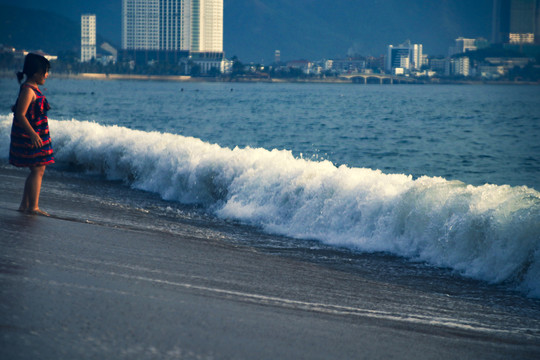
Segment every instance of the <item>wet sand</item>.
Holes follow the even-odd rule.
[[[481,323],[466,323],[452,320],[452,308],[463,307],[463,299],[449,299],[397,284],[373,281],[353,272],[342,271],[311,262],[267,254],[247,246],[234,245],[220,237],[201,236],[198,231],[187,231],[185,235],[149,230],[144,227],[114,225],[114,216],[123,217],[121,213],[111,214],[111,222],[97,222],[88,217],[89,209],[80,209],[80,216],[65,216],[62,207],[70,207],[70,214],[78,214],[72,199],[64,196],[46,176],[41,200],[43,209],[56,216],[49,218],[17,212],[25,173],[0,167],[0,324],[1,328],[0,359],[370,359],[532,359],[540,357],[539,328],[523,332],[499,331]],[[471,307],[471,312],[495,311],[480,307]],[[141,211],[139,215],[141,225],[147,221],[145,213]]]

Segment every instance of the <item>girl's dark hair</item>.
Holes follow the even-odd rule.
[[[17,72],[17,78],[19,83],[21,83],[23,79],[24,75],[26,75],[28,79],[36,73],[40,73],[44,74],[49,71],[50,67],[49,61],[43,56],[38,54],[32,53],[28,53],[25,58],[24,64],[22,72]]]

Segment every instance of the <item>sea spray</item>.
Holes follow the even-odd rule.
[[[491,282],[512,284],[533,296],[540,297],[540,193],[531,188],[494,185],[473,186],[460,182],[425,176],[417,179],[402,174],[385,174],[378,170],[334,166],[331,162],[295,158],[290,151],[247,148],[225,148],[193,138],[177,135],[132,130],[116,126],[102,126],[88,121],[50,121],[58,165],[102,174],[112,180],[121,180],[135,188],[160,194],[164,199],[189,204],[199,204],[219,217],[236,220],[259,227],[267,232],[297,238],[318,240],[327,244],[346,247],[365,252],[387,252],[439,266],[451,268],[466,276]],[[7,159],[11,118],[4,115],[1,119],[2,157]]]

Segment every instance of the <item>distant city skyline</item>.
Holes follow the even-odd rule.
[[[468,1],[464,0],[441,0],[436,3],[420,0],[374,2],[366,0],[351,1],[339,0],[319,0],[316,6],[306,0],[291,2],[280,0],[242,0],[224,1],[223,49],[229,58],[235,55],[246,61],[272,62],[279,48],[282,60],[305,58],[326,58],[355,53],[378,56],[386,52],[388,44],[399,44],[407,40],[424,45],[424,52],[445,55],[449,46],[459,37],[473,38],[484,37],[491,40],[492,10],[493,0]],[[46,2],[35,0],[22,0],[18,1],[0,0],[0,3],[55,12],[79,22],[81,13],[95,13],[97,17],[97,33],[104,37],[117,47],[121,48],[121,22],[122,0],[97,0],[90,2],[76,2],[68,0],[53,0]]]

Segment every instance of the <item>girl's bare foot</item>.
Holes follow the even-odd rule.
[[[50,214],[40,209],[35,209],[33,210],[28,210],[28,213],[34,215],[38,215],[43,216],[50,217]]]
[[[23,212],[24,213],[28,211],[28,209],[23,207],[20,207],[17,211],[19,212]]]

